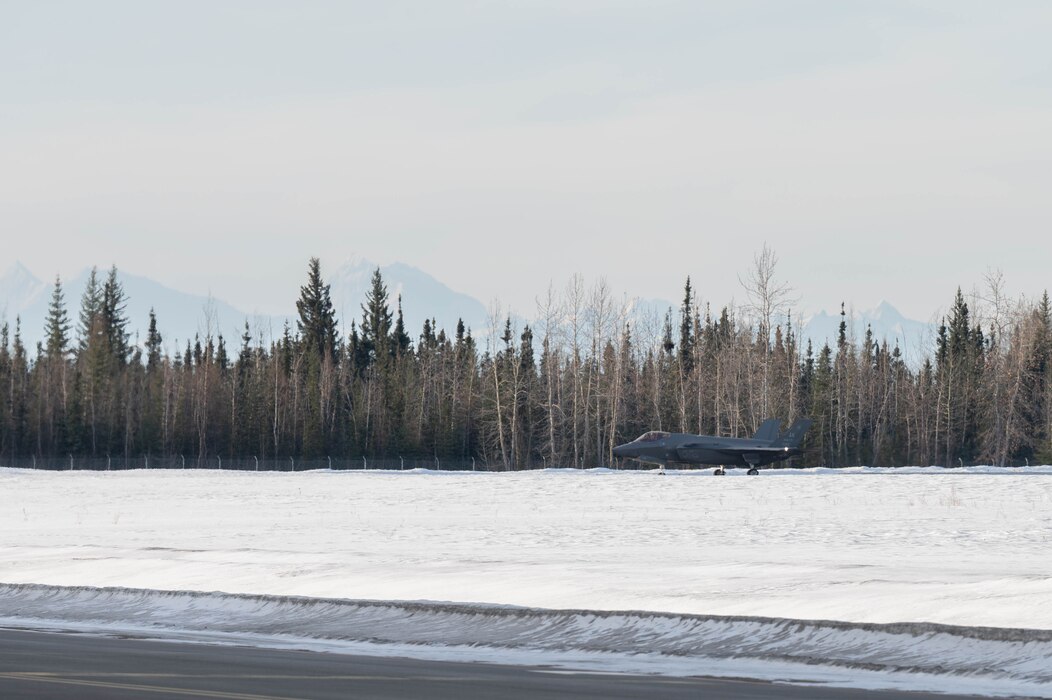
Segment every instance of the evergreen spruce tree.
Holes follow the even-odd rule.
[[[330,287],[322,281],[319,258],[310,258],[307,283],[301,287],[300,298],[297,302],[299,341],[301,345],[301,361],[298,366],[305,399],[302,412],[302,442],[301,451],[305,456],[318,457],[328,452],[326,424],[327,408],[334,399],[332,382],[323,381],[323,374],[327,375],[333,370],[338,359],[338,339],[337,324],[330,295]]]
[[[282,337],[279,344],[279,362],[283,376],[291,377],[294,359],[294,344],[291,329],[287,320],[284,324]]]
[[[80,393],[77,403],[83,412],[78,421],[83,430],[83,435],[76,436],[73,440],[95,457],[108,446],[102,443],[108,438],[108,399],[113,370],[109,348],[109,335],[105,320],[103,286],[98,279],[97,269],[92,267],[81,301],[78,329],[78,346],[76,374],[80,380],[77,384]]]
[[[841,318],[838,329],[838,340],[837,342],[838,352],[843,352],[847,345],[847,329],[845,303],[842,301],[840,314]]]
[[[125,314],[127,300],[115,266],[112,267],[102,288],[101,301],[101,311],[103,328],[108,351],[117,362],[118,367],[122,367],[127,363],[130,352],[128,327],[129,320]]]
[[[516,418],[518,425],[514,431],[516,440],[515,453],[519,468],[527,468],[533,449],[534,427],[536,422],[534,411],[536,403],[534,395],[536,388],[536,364],[533,345],[533,332],[527,323],[520,337],[516,393]]]
[[[815,438],[823,465],[834,465],[836,461],[836,448],[835,439],[836,435],[837,399],[834,382],[834,368],[833,351],[827,342],[820,351],[816,365],[812,385],[811,408],[811,418],[815,421],[816,433]]]
[[[93,342],[101,327],[99,321],[102,309],[102,290],[98,282],[97,268],[92,266],[81,301],[78,330],[78,342],[81,353],[85,352]]]
[[[229,367],[229,357],[227,352],[226,345],[223,335],[221,333],[217,336],[215,352],[215,364],[221,375],[224,374]]]
[[[378,267],[373,274],[370,290],[366,293],[366,299],[362,306],[361,343],[367,360],[366,366],[373,364],[390,355],[390,335],[392,323],[392,315],[388,303],[388,292]]]
[[[230,442],[231,457],[247,454],[254,449],[250,438],[254,414],[259,409],[250,393],[250,382],[253,365],[253,352],[251,344],[252,339],[248,321],[246,318],[237,357],[234,363],[234,369],[230,384],[231,399],[230,414],[231,433]]]
[[[425,318],[418,349],[421,352],[428,350],[434,350],[437,345],[437,338],[432,327],[431,319]]]
[[[662,338],[662,349],[666,357],[671,358],[675,347],[675,342],[673,339],[673,333],[672,312],[670,309],[666,314]]]
[[[16,454],[27,454],[30,443],[28,431],[29,413],[29,372],[28,355],[21,336],[21,319],[17,315],[12,343],[12,349],[10,361],[10,387],[8,393],[12,451]]]
[[[812,341],[808,339],[804,360],[798,379],[798,393],[802,397],[801,414],[807,416],[812,415],[813,387],[815,376],[815,360]]]
[[[252,361],[252,350],[251,343],[252,339],[248,319],[245,320],[243,333],[241,337],[241,345],[236,363],[236,371],[239,378],[244,380]]]
[[[401,294],[397,298],[397,314],[395,324],[392,333],[391,345],[393,353],[397,356],[402,356],[408,353],[411,349],[411,339],[406,331],[403,316]]]
[[[51,360],[65,359],[69,349],[71,325],[64,301],[64,295],[60,278],[57,275],[48,309],[48,315],[45,327],[46,345],[46,356]]]
[[[940,429],[943,464],[951,466],[965,460],[970,461],[977,455],[978,419],[977,392],[982,361],[984,343],[982,333],[971,326],[970,311],[960,288],[958,288],[949,316],[940,328],[937,341],[938,377],[941,386],[942,404],[936,413],[940,418],[936,425]]]
[[[149,314],[149,323],[146,341],[147,363],[147,368],[148,372],[154,372],[159,368],[162,357],[162,345],[163,339],[158,329],[156,316],[153,308],[151,308]]]
[[[680,326],[679,361],[682,374],[687,376],[693,371],[695,337],[693,333],[693,308],[694,302],[690,279],[688,275],[685,286],[684,297],[680,311],[681,322]]]
[[[369,351],[367,347],[363,342],[358,330],[356,321],[352,320],[351,327],[347,342],[347,354],[350,365],[350,371],[353,376],[362,377],[370,361]]]
[[[155,312],[152,307],[149,312],[148,328],[145,343],[145,368],[143,378],[143,387],[141,429],[142,451],[147,454],[162,455],[165,449],[164,438],[165,433],[163,424],[165,412],[164,375],[163,339],[159,330]],[[132,362],[137,374],[141,363],[137,360]]]
[[[305,350],[321,359],[326,357],[333,361],[337,359],[338,347],[337,322],[331,299],[330,285],[324,283],[321,275],[319,258],[313,257],[309,261],[307,283],[300,288],[300,297],[295,304],[299,315],[298,330],[301,341],[305,346]]]
[[[45,451],[52,454],[65,449],[68,441],[68,373],[71,325],[65,305],[61,279],[56,276],[45,325],[45,346],[38,349],[38,361],[34,371],[41,377],[36,383],[40,395],[36,400],[41,403],[44,414],[40,430],[47,430],[47,436],[38,436],[37,442]]]
[[[669,308],[665,317],[659,357],[657,359],[657,388],[656,405],[658,410],[657,421],[658,429],[666,430],[681,424],[677,389],[682,383],[675,366],[677,361],[675,353],[676,344],[674,337],[673,312]]]
[[[729,309],[725,305],[721,310],[720,318],[715,325],[715,338],[714,349],[718,351],[729,347],[735,335],[735,325],[729,315]]]
[[[63,453],[80,454],[84,451],[84,440],[85,428],[83,408],[84,403],[83,378],[80,372],[74,370],[71,374],[68,403],[65,415],[64,436],[64,444],[56,445],[56,449]]]

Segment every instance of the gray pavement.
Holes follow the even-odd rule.
[[[731,698],[754,700],[775,698],[869,700],[952,700],[961,696],[882,692],[776,685],[756,681],[576,673],[533,667],[426,661],[409,659],[151,641],[138,639],[0,629],[0,698],[7,700],[117,700],[147,698],[158,700],[201,698],[232,700],[352,700],[358,698],[376,700],[578,698],[614,699]]]

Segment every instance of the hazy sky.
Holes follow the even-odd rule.
[[[573,272],[605,277],[619,293],[676,299],[689,273],[703,298],[720,303],[743,296],[737,278],[765,240],[779,253],[781,274],[799,290],[803,309],[835,308],[842,298],[864,308],[886,298],[908,315],[924,319],[949,301],[957,285],[977,285],[990,267],[1003,269],[1012,292],[1035,294],[1052,283],[1052,2],[788,1],[537,0],[516,2],[187,2],[0,2],[0,268],[19,259],[41,278],[111,263],[187,291],[210,292],[248,311],[290,310],[310,255],[319,255],[330,272],[352,255],[413,264],[485,302],[497,296],[525,314],[553,278],[561,286]]]

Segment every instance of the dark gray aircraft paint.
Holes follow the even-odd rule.
[[[785,460],[804,453],[800,448],[804,436],[813,422],[808,419],[797,419],[785,433],[779,434],[781,421],[777,419],[766,419],[753,437],[748,439],[653,431],[645,433],[634,441],[614,447],[614,454],[619,457],[657,464],[663,466],[675,464],[696,464],[717,465],[716,475],[724,474],[723,466],[748,466],[750,475],[757,474],[760,467]]]

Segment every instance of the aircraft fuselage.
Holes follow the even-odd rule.
[[[784,434],[773,439],[737,438],[651,431],[641,436],[632,442],[617,446],[614,450],[615,456],[663,465],[687,464],[759,467],[788,459],[801,454],[800,443],[812,421],[805,419],[798,421]]]

